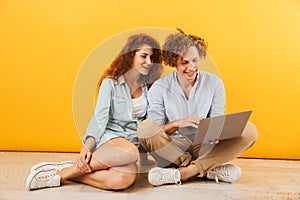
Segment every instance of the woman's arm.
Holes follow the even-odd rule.
[[[91,151],[94,147],[96,143],[96,141],[94,137],[88,137],[85,141],[85,142],[81,149],[80,153],[77,157],[75,161],[76,167],[82,171],[83,172],[87,173],[92,171],[91,167],[90,167],[89,163],[91,159],[92,155]]]
[[[96,143],[96,141],[94,137],[88,137],[85,142],[84,145],[85,148],[89,151],[90,151],[95,147]]]
[[[98,98],[95,111],[88,125],[85,136],[83,138],[83,143],[86,144],[86,140],[90,137],[93,137],[95,141],[95,144],[100,141],[100,139],[104,133],[109,117],[109,113],[110,109],[113,90],[114,86],[113,85],[113,80],[109,79],[104,79],[100,87],[98,95]]]

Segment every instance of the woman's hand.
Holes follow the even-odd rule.
[[[77,157],[75,161],[75,164],[77,168],[81,171],[85,173],[88,173],[92,171],[92,170],[89,164],[90,161],[92,156],[92,153],[83,146],[80,153]]]

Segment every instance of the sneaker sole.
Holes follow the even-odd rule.
[[[48,165],[53,166],[61,165],[66,164],[74,165],[73,164],[75,163],[72,161],[67,161],[63,162],[56,163],[48,162],[43,162],[35,165],[31,168],[30,172],[36,171],[37,169],[42,168]]]

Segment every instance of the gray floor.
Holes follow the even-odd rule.
[[[46,161],[50,161],[57,162],[67,160],[72,160],[76,154],[72,153],[12,152],[0,152],[0,200],[20,199],[31,200],[50,199],[63,200],[83,199],[87,200],[92,199],[94,200],[99,199],[130,199],[134,200],[159,199],[198,199],[264,199],[300,199],[300,161],[280,160],[248,159],[235,159],[232,163],[238,165],[242,168],[243,172],[242,178],[238,181],[233,183],[217,183],[204,179],[196,178],[184,183],[180,186],[172,185],[166,185],[158,187],[152,187],[147,181],[147,173],[140,174],[135,184],[130,188],[124,191],[115,192],[102,190],[78,183],[71,182],[67,182],[61,187],[44,189],[33,191],[26,191],[24,185],[31,166],[39,162]]]

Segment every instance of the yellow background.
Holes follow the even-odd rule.
[[[300,0],[263,0],[227,1],[223,0],[203,1],[163,1],[159,0],[145,1],[130,0],[126,1],[119,0],[109,1],[90,0],[84,1],[58,0],[49,1],[31,0],[1,0],[0,5],[0,90],[1,94],[0,105],[1,134],[0,143],[0,150],[49,151],[79,151],[81,144],[73,118],[72,105],[73,89],[77,74],[82,64],[91,51],[99,44],[112,36],[128,30],[146,27],[158,27],[172,29],[179,27],[189,33],[194,33],[206,39],[209,43],[209,53],[218,68],[224,82],[227,94],[227,113],[253,109],[251,120],[255,123],[259,132],[259,139],[253,147],[242,156],[260,158],[277,158],[300,159],[300,88]]]

